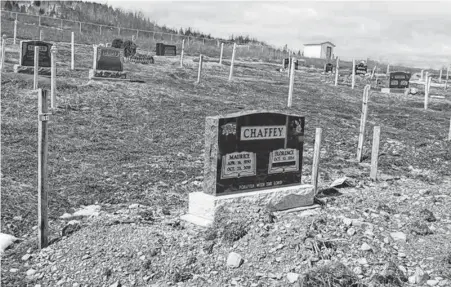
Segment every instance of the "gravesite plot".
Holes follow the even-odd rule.
[[[222,39],[197,38],[189,33],[182,34],[151,22],[139,21],[119,9],[114,16],[105,5],[97,3],[95,18],[91,12],[94,4],[40,1],[40,5],[7,1],[2,4],[2,33],[6,37],[2,46],[1,95],[1,220],[0,243],[2,287],[173,286],[243,286],[364,287],[451,286],[451,96],[449,87],[445,89],[446,70],[440,83],[438,69],[398,66],[392,61],[387,76],[378,78],[387,89],[417,89],[418,93],[407,96],[371,90],[369,77],[358,77],[353,88],[349,85],[334,85],[335,71],[324,76],[326,59],[309,58],[292,53],[301,64],[296,72],[284,67],[290,53],[258,43],[243,46],[237,39],[232,78],[229,82],[234,43],[224,41],[222,59],[219,64]],[[56,79],[41,77],[36,90],[30,76],[19,72],[34,67],[34,45],[39,47],[39,70],[50,69],[50,48],[55,47]],[[364,56],[341,52],[339,60],[329,62],[339,70],[339,84],[353,71],[352,58]],[[157,56],[154,64],[138,64],[130,58],[146,61],[157,54],[156,43],[173,46],[172,56]],[[124,60],[125,48],[111,48],[114,39],[131,40],[137,45],[136,53]],[[423,69],[432,78],[429,93],[425,94],[425,82],[408,82]],[[56,83],[56,108],[51,107],[51,83]],[[194,3],[181,7],[187,19]],[[431,67],[445,65],[436,58],[431,56]],[[377,71],[385,73],[387,63],[377,63]],[[111,19],[115,26],[108,26],[96,19]],[[201,53],[204,57],[199,84],[199,61]],[[146,80],[142,83],[132,82],[129,75]],[[39,43],[39,22],[45,45]],[[75,39],[74,55],[71,46],[72,31]],[[181,66],[182,38],[185,42]],[[23,4],[27,13],[19,12]]]
[[[267,198],[267,204],[275,210],[280,210],[313,205],[313,187],[309,185],[301,185],[302,162],[304,134],[304,117],[297,115],[262,111],[260,112],[244,112],[226,115],[222,117],[206,117],[205,139],[206,145],[205,150],[204,185],[203,192],[190,193],[189,214],[184,217],[187,221],[206,226],[213,224],[216,206],[222,201],[233,200],[249,197],[253,199],[263,197]]]
[[[119,49],[108,47],[94,46],[94,57],[93,68],[89,70],[89,79],[118,79],[123,80],[127,79],[127,74],[123,70],[123,51]]]
[[[19,73],[34,74],[34,47],[37,46],[39,47],[39,68],[38,73],[41,75],[50,75],[51,59],[51,51],[52,44],[42,41],[20,41],[20,45],[19,49],[20,53],[19,57],[20,63],[19,65],[14,65],[14,72]]]

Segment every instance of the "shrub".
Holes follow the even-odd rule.
[[[126,57],[130,57],[136,54],[137,45],[131,41],[129,40],[125,40],[127,41],[123,42],[124,56]]]
[[[123,42],[123,40],[118,38],[116,40],[115,38],[112,42],[112,47],[115,48],[122,48]]]

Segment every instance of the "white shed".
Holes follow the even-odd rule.
[[[332,49],[336,46],[334,44],[328,41],[326,42],[314,44],[304,44],[304,57],[313,58],[328,59],[332,59],[334,54]]]

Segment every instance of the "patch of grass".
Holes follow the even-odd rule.
[[[343,264],[339,262],[333,262],[317,267],[313,268],[306,272],[299,286],[308,287],[362,287],[364,286],[356,275]]]

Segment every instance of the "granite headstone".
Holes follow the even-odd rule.
[[[327,63],[325,67],[325,71],[326,73],[331,72],[333,72],[333,64],[329,63]]]
[[[367,68],[368,68],[366,64],[362,63],[359,63],[359,64],[355,66],[355,74],[358,75],[365,75],[367,72]]]
[[[249,111],[244,112],[206,118],[206,142],[204,180],[204,193],[216,195],[223,195],[241,193],[264,189],[295,185],[299,185],[301,181],[302,161],[304,137],[304,117],[295,114],[273,111]]]
[[[34,47],[37,46],[39,47],[39,61],[38,63],[39,67],[51,67],[51,48],[53,44],[42,41],[20,41],[20,66],[34,66]]]
[[[409,83],[411,76],[411,74],[406,72],[392,72],[390,73],[389,82],[389,88],[399,88],[397,89],[407,88],[409,87]]]
[[[108,47],[104,47],[98,46],[97,49],[97,55],[96,68],[97,70],[118,71],[123,71],[122,55],[123,51],[120,49]]]

